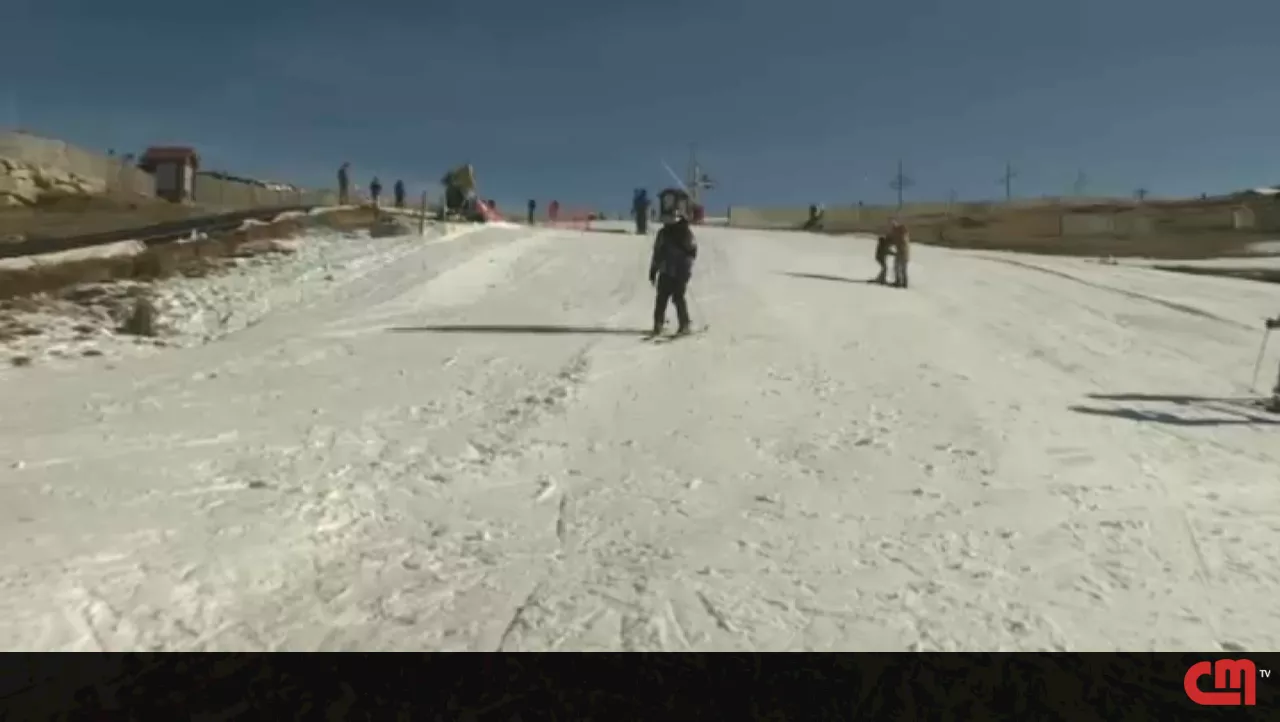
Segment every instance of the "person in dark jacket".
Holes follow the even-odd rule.
[[[372,202],[374,207],[378,207],[380,195],[382,188],[382,186],[378,178],[375,176],[370,185],[370,193]]]
[[[1275,387],[1272,392],[1272,396],[1266,407],[1269,411],[1280,413],[1280,376],[1278,376]],[[1268,332],[1273,330],[1280,329],[1280,314],[1277,317],[1266,320],[1265,325]]]
[[[666,310],[669,302],[674,303],[679,324],[677,333],[682,335],[690,332],[691,325],[686,298],[686,291],[697,255],[696,241],[688,220],[683,213],[677,211],[667,218],[663,227],[658,231],[653,250],[649,272],[649,280],[656,290],[653,324],[653,335],[660,335],[665,324]]]
[[[527,206],[527,221],[530,226],[534,225],[535,221],[535,215],[537,204],[535,199],[529,199]]]
[[[406,191],[405,185],[402,180],[397,180],[393,187],[394,203],[396,208],[400,209],[404,208]]]
[[[651,201],[647,195],[647,191],[643,189],[637,189],[634,195],[632,210],[636,225],[636,233],[640,235],[646,235],[647,231]]]
[[[880,284],[887,284],[887,260],[891,250],[889,240],[886,236],[882,235],[877,238],[877,242],[875,250],[875,259],[879,267],[879,272],[873,282]]]
[[[349,162],[344,162],[340,167],[338,171],[339,199],[339,205],[347,205],[349,198]]]

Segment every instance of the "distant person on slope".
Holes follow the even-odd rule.
[[[646,235],[647,231],[651,202],[645,189],[637,189],[634,195],[632,211],[636,226],[636,233],[640,235]]]
[[[1276,384],[1272,392],[1272,397],[1267,407],[1269,411],[1280,413],[1280,374],[1278,374]],[[1266,328],[1270,331],[1280,328],[1280,316],[1266,320]]]
[[[527,205],[527,221],[530,226],[534,225],[537,204],[535,199],[529,199]]]
[[[382,188],[382,186],[378,178],[375,176],[369,186],[372,203],[376,209],[379,205],[379,200]]]
[[[887,260],[890,253],[890,244],[887,235],[882,235],[877,238],[877,242],[875,250],[875,259],[879,267],[879,273],[872,282],[882,284],[887,284]]]
[[[887,242],[894,255],[894,281],[893,286],[906,289],[908,285],[908,269],[910,250],[910,237],[906,226],[900,221],[895,219],[891,223],[889,231],[886,237]]]
[[[650,283],[655,286],[656,294],[653,323],[653,336],[660,335],[665,324],[667,306],[669,301],[675,304],[679,326],[677,333],[681,335],[689,333],[691,329],[686,297],[686,291],[697,255],[696,241],[688,220],[680,210],[676,210],[669,216],[664,216],[664,226],[657,232],[649,272]]]
[[[405,204],[406,189],[402,180],[397,180],[393,187],[394,203],[396,208],[403,209]]]
[[[349,170],[350,162],[344,162],[340,167],[338,171],[339,198],[338,205],[347,205],[349,198]]]

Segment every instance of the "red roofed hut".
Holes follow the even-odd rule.
[[[199,156],[191,147],[175,146],[154,146],[148,148],[142,156],[138,164],[140,168],[154,175],[156,182],[156,195],[176,203],[192,200],[194,195],[194,179],[199,166]]]

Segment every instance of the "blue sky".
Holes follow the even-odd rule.
[[[21,68],[0,82],[0,122],[94,147],[136,151],[152,143],[196,145],[208,167],[309,184],[331,184],[339,161],[350,160],[357,180],[404,178],[413,190],[435,183],[449,165],[474,162],[484,194],[509,205],[531,197],[622,209],[636,186],[658,189],[671,183],[659,160],[683,169],[691,141],[721,186],[708,198],[709,205],[885,202],[894,198],[888,184],[900,157],[915,183],[908,198],[998,198],[1006,160],[1016,168],[1015,195],[1067,194],[1083,170],[1088,194],[1128,194],[1144,186],[1154,195],[1189,195],[1280,182],[1280,3],[1275,0],[898,0],[792,0],[510,1],[466,3],[425,0],[174,3],[170,0],[6,0],[6,66]]]

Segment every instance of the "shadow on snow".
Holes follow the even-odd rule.
[[[780,274],[796,278],[859,284],[874,284],[876,279],[857,279],[841,276],[799,272],[782,272]]]
[[[590,326],[528,325],[426,325],[422,326],[393,327],[389,331],[401,333],[413,332],[450,333],[526,334],[533,335],[603,335],[642,336],[651,333],[649,329]]]
[[[1210,397],[1179,394],[1127,394],[1090,394],[1088,398],[1100,401],[1171,405],[1177,407],[1187,407],[1200,411],[1216,412],[1221,415],[1212,418],[1183,416],[1165,410],[1127,407],[1115,408],[1101,408],[1071,405],[1070,410],[1079,413],[1188,427],[1224,426],[1233,425],[1280,425],[1280,415],[1272,415],[1261,407],[1257,397]]]

